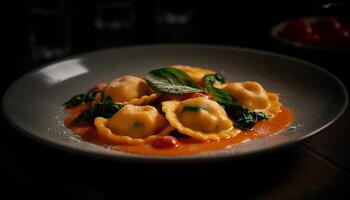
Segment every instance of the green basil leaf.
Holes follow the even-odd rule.
[[[75,124],[90,123],[94,121],[92,120],[94,120],[96,116],[94,107],[92,107],[88,109],[79,114],[77,118],[74,119],[73,123]]]
[[[257,118],[258,121],[263,120],[267,120],[268,118],[269,117],[265,114],[267,113],[261,112],[256,112]]]
[[[207,85],[212,85],[216,82],[225,83],[225,79],[223,75],[217,73],[215,74],[211,74],[205,75],[204,80]]]
[[[234,126],[240,129],[244,130],[248,130],[254,127],[257,121],[256,115],[252,112],[248,110],[247,111],[242,113],[235,121],[235,122]]]
[[[244,106],[239,104],[233,103],[225,108],[226,112],[235,120],[235,127],[239,128],[243,130],[248,130],[252,128],[253,128],[257,121],[257,117],[256,113],[250,110]]]
[[[219,82],[221,83],[225,83],[226,81],[223,75],[217,73],[215,74],[214,75],[215,79]]]
[[[110,118],[118,111],[123,107],[123,105],[114,103],[111,97],[109,96],[104,96],[106,95],[102,92],[101,92],[101,96],[102,100],[98,103],[92,107],[86,110],[79,114],[79,115],[73,122],[73,123],[78,124],[87,123],[91,123],[97,117],[101,117]]]
[[[84,104],[95,99],[96,92],[86,92],[88,93],[76,95],[71,98],[71,99],[64,103],[64,106],[67,108],[71,108],[79,105]]]
[[[164,67],[166,68],[162,68],[153,70],[146,74],[145,79],[148,85],[154,90],[162,94],[186,94],[199,92],[203,92],[203,89],[202,89],[184,72],[178,69],[169,67]]]
[[[122,104],[108,103],[104,103],[102,104],[97,104],[95,110],[96,108],[96,116],[98,116],[106,118],[111,118],[116,112],[120,110],[123,106]]]
[[[225,107],[228,105],[232,104],[234,102],[232,97],[231,97],[229,93],[221,89],[213,87],[208,87],[208,92],[212,94],[214,98],[214,100],[218,102],[220,104]]]
[[[225,107],[225,110],[229,116],[231,116],[235,121],[235,122],[234,126],[240,129],[244,130],[248,130],[254,127],[256,123],[257,122],[263,120],[267,120],[268,118],[266,114],[262,112],[255,112],[247,108],[243,105],[238,104],[234,102],[235,103],[230,104]]]
[[[229,93],[224,90],[217,88],[216,88],[212,85],[217,81],[224,83],[225,80],[223,76],[219,74],[210,74],[205,76],[204,77],[204,81],[207,87],[209,94],[210,92],[213,96],[215,101],[216,101],[220,104],[225,107],[231,104],[233,104],[233,100],[234,101]]]

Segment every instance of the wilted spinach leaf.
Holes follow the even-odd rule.
[[[79,105],[84,104],[95,99],[96,92],[86,92],[88,93],[76,95],[71,98],[71,99],[64,103],[64,106],[67,108],[71,108]]]
[[[102,117],[109,118],[113,116],[116,112],[120,110],[123,106],[122,104],[115,104],[110,96],[106,96],[102,91],[101,94],[101,101],[90,108],[82,112],[81,114],[72,122],[76,124],[87,123],[91,123],[97,117]]]

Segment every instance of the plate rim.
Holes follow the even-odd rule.
[[[147,45],[134,45],[119,47],[109,48],[85,52],[65,57],[34,68],[26,72],[13,81],[8,87],[2,96],[1,113],[6,122],[16,131],[40,143],[62,151],[79,155],[101,159],[105,159],[124,162],[151,163],[191,163],[239,159],[260,154],[266,153],[290,146],[312,136],[328,127],[329,126],[340,118],[348,107],[349,99],[349,95],[345,86],[341,80],[329,71],[315,64],[298,58],[274,52],[263,50],[243,47],[206,44],[151,44]],[[108,154],[101,151],[89,151],[86,149],[82,149],[76,146],[71,146],[59,141],[51,141],[25,130],[20,127],[12,120],[10,118],[6,110],[5,105],[6,97],[15,83],[23,78],[40,70],[55,64],[72,59],[91,55],[91,54],[117,50],[121,51],[129,49],[154,48],[173,48],[172,47],[181,48],[205,48],[229,50],[233,51],[253,53],[273,57],[277,57],[298,62],[309,66],[326,74],[336,81],[345,97],[345,102],[335,117],[327,123],[309,133],[283,143],[266,147],[261,150],[244,152],[233,155],[229,154],[225,154],[201,156],[195,157],[200,154],[185,156],[177,156],[173,157],[167,156],[152,156],[138,155],[127,153],[124,155]]]

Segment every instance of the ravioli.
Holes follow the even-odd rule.
[[[82,94],[77,94],[64,103],[65,107],[72,114],[65,121],[65,125],[83,138],[93,143],[119,151],[147,155],[178,156],[187,155],[226,148],[251,140],[262,138],[276,134],[288,127],[292,120],[292,114],[288,108],[282,106],[278,94],[266,91],[259,83],[251,81],[241,82],[225,82],[224,76],[212,70],[182,65],[178,65],[151,70],[143,77],[127,75],[116,79],[107,84],[100,84]]]
[[[233,136],[240,132],[240,130],[234,128],[233,123],[228,117],[224,109],[216,102],[207,98],[203,97],[196,97],[198,98],[193,98],[182,101],[167,101],[162,103],[162,109],[165,114],[166,118],[172,126],[176,128],[180,133],[184,134],[196,139],[203,140],[216,140]]]
[[[281,103],[279,102],[279,98],[277,94],[273,93],[269,93],[265,91],[265,90],[259,83],[250,81],[244,82],[233,82],[225,84],[222,88],[233,96],[237,101],[245,106],[250,109],[257,111],[261,111],[266,112],[269,116],[273,116],[281,110]]]
[[[127,143],[132,144],[146,142],[155,139],[160,135],[166,135],[175,128],[168,126],[168,122],[164,118],[153,106],[144,106],[126,105],[115,114],[109,119],[98,117],[95,120],[95,125],[97,129],[98,134],[103,138],[108,141],[118,143]]]
[[[205,75],[211,74],[215,74],[215,72],[211,70],[199,68],[200,67],[195,67],[179,65],[175,65],[177,66],[171,66],[178,69],[179,69],[183,71],[188,75],[200,86],[204,87],[205,85],[203,79]]]
[[[157,99],[159,95],[153,92],[152,91],[148,86],[145,80],[139,77],[127,75],[120,78],[115,79],[111,82],[109,84],[104,90],[104,92],[112,98],[114,102],[131,104],[136,105],[141,105],[149,103]]]

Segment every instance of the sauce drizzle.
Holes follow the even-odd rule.
[[[222,139],[218,141],[210,141],[206,142],[195,140],[191,138],[178,138],[179,143],[178,143],[177,147],[160,149],[152,146],[152,143],[147,143],[134,145],[126,144],[119,145],[111,144],[98,137],[96,130],[93,124],[77,125],[73,125],[72,122],[80,113],[89,107],[89,104],[85,104],[71,109],[66,110],[72,114],[65,120],[65,125],[75,133],[79,135],[84,139],[88,141],[101,146],[108,147],[111,149],[136,154],[170,156],[176,156],[189,155],[204,152],[227,148],[250,140],[262,138],[277,134],[286,129],[291,123],[293,117],[291,111],[286,107],[282,106],[281,111],[274,117],[266,121],[259,121],[252,130],[242,132],[233,137],[226,139]]]

